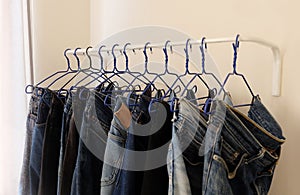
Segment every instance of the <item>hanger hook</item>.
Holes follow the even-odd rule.
[[[172,41],[168,40],[167,40],[163,49],[165,56],[165,68],[167,72],[168,58],[168,54],[167,50],[168,44],[170,45],[170,50],[172,53],[172,45],[170,43]]]
[[[233,63],[233,73],[236,74],[237,74],[236,67],[237,60],[237,56],[239,45],[239,39],[240,35],[238,33],[236,37],[235,43],[231,44],[233,45],[234,54]]]
[[[191,50],[192,49],[192,45],[190,43],[191,39],[189,37],[186,42],[186,46],[184,50],[186,55],[186,72],[189,72],[188,68],[189,58],[189,54],[188,49],[189,51],[189,45]]]
[[[88,50],[92,48],[93,47],[89,46],[86,48],[86,54],[89,60],[90,65],[89,63],[90,68],[92,68],[92,60],[90,54],[89,56]]]
[[[238,49],[239,47],[239,46],[240,40],[239,42],[240,35],[238,33],[236,36],[235,44]]]
[[[107,46],[103,45],[99,47],[98,52],[100,59],[100,69],[103,70],[103,57],[101,53],[101,49]]]
[[[201,62],[202,66],[202,73],[206,73],[205,66],[205,55],[204,48],[206,51],[207,47],[207,43],[205,41],[206,37],[203,37],[201,41],[200,49],[202,56],[201,54],[202,58],[202,64]]]
[[[70,65],[70,61],[67,55],[67,52],[72,49],[68,48],[64,51],[64,57],[66,58],[67,62],[67,70],[72,70]]]
[[[126,52],[126,47],[129,45],[131,45],[131,43],[127,43],[124,45],[123,52],[123,53],[125,57],[125,62],[126,70],[128,70],[128,56]]]
[[[114,68],[116,71],[116,56],[114,52],[115,47],[119,46],[119,44],[114,44],[112,48],[112,53],[114,60]]]
[[[144,48],[143,52],[145,57],[145,70],[148,71],[147,67],[148,61],[147,50],[146,52],[147,48],[147,47],[150,43],[151,42],[147,42],[144,47]],[[150,50],[152,51],[151,47]]]
[[[80,70],[81,69],[80,64],[80,60],[77,55],[77,50],[80,49],[82,49],[78,47],[78,48],[75,49],[73,54],[75,57],[77,61],[78,66],[78,70]]]

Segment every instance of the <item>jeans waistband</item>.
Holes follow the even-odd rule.
[[[40,88],[36,88],[33,93],[33,96],[35,100],[35,105],[37,109],[37,119],[36,123],[39,124],[45,123],[47,119],[49,110],[51,105],[52,99],[54,94],[50,89]]]
[[[179,101],[179,110],[177,120],[173,123],[176,128],[176,134],[179,138],[180,141],[182,145],[182,147],[186,147],[186,143],[187,144],[191,142],[198,150],[202,144],[204,136],[205,136],[207,125],[207,120],[204,113],[195,105],[186,99],[184,98]]]
[[[104,104],[104,102],[105,94],[100,93],[102,92],[91,91],[88,99],[86,103],[86,107],[84,111],[84,115],[88,118],[89,122],[93,125],[101,125],[102,129],[103,127],[107,134],[108,133],[112,119],[113,116],[112,111],[109,107]]]
[[[275,151],[283,142],[279,139],[275,137],[270,137],[263,128],[237,110],[229,106],[222,101],[218,100],[215,100],[212,105],[212,112],[210,120],[210,125],[217,127],[222,127],[220,140],[222,145],[222,156],[228,161],[232,162],[232,164],[236,164],[240,162],[242,158],[248,158],[248,160],[252,158],[260,157],[264,154],[269,153],[270,158],[258,158],[264,166],[269,165],[277,159],[279,154],[276,154]],[[256,138],[256,132],[260,132],[265,133],[261,138],[262,142]]]
[[[73,94],[71,92],[67,99],[64,106],[64,113],[66,113],[66,114],[70,112],[72,110],[72,106],[73,98],[72,99]]]

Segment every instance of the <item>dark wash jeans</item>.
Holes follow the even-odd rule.
[[[66,104],[65,102],[64,109],[62,119],[61,135],[60,140],[60,148],[59,163],[58,174],[57,193],[58,195],[61,194],[62,177],[63,171],[63,162],[65,154],[66,148],[66,144],[68,137],[70,126],[71,117],[73,112],[72,109],[72,94],[70,94],[67,99]]]
[[[281,129],[274,119],[262,104],[258,98],[255,98],[249,111],[249,115],[253,120],[223,102],[218,100],[213,102],[212,107],[212,112],[206,134],[205,139],[205,147],[209,152],[205,155],[205,159],[203,179],[203,194],[268,194],[276,164],[280,155],[280,147],[284,140]]]
[[[33,133],[35,126],[38,114],[38,112],[39,102],[42,96],[41,96],[42,91],[37,88],[33,91],[29,104],[29,112],[27,116],[26,127],[26,134],[24,151],[23,158],[22,168],[20,180],[19,190],[19,194],[23,194],[25,195],[30,194],[30,185],[29,168],[31,152],[32,140]]]
[[[38,194],[38,190],[40,181],[40,175],[41,169],[42,155],[43,145],[44,135],[47,123],[47,119],[49,114],[50,109],[53,96],[53,92],[47,89],[41,89],[41,88],[34,92],[35,96],[37,93],[39,98],[38,102],[37,115],[36,122],[33,131],[32,138],[32,142],[30,156],[29,169],[30,193],[28,194],[34,195]]]
[[[91,91],[84,111],[80,133],[80,137],[78,149],[78,153],[75,170],[74,171],[71,190],[71,194],[100,194],[100,183],[103,163],[101,159],[103,159],[104,154],[107,135],[109,130],[112,118],[112,112],[109,107],[105,106],[103,101],[108,92],[101,92]]]
[[[163,108],[166,112],[165,120],[163,124],[159,130],[152,126],[153,130],[158,131],[149,136],[147,151],[151,151],[159,148],[160,152],[159,156],[153,156],[148,155],[146,159],[146,163],[152,162],[157,158],[164,158],[164,165],[153,169],[144,171],[143,182],[141,194],[143,195],[162,194],[168,194],[168,188],[169,180],[167,167],[166,162],[168,151],[168,147],[162,147],[167,144],[171,141],[172,135],[172,122],[171,122],[173,115],[170,111],[170,105],[166,102],[153,103],[152,108],[153,112],[150,112],[151,120],[155,121],[159,121],[161,116],[160,111],[161,113]],[[155,106],[161,103],[162,107]]]
[[[139,96],[139,105],[135,107],[131,110],[127,105],[123,104],[124,107],[120,107],[121,110],[117,111],[119,115],[116,115],[117,119],[118,117],[120,118],[125,116],[121,116],[122,109],[124,110],[126,109],[131,112],[127,112],[127,118],[131,121],[130,126],[127,130],[127,137],[125,143],[125,149],[123,162],[120,168],[122,168],[116,177],[120,178],[116,184],[112,194],[117,195],[127,195],[141,194],[143,182],[144,171],[138,171],[128,170],[129,167],[135,168],[136,163],[145,164],[145,159],[138,159],[131,151],[146,151],[148,144],[148,136],[141,136],[135,135],[135,131],[140,130],[151,130],[146,128],[147,129],[135,128],[139,125],[143,125],[147,124],[150,120],[150,116],[148,111],[148,107],[150,102],[151,96],[151,92],[150,87],[144,96]],[[123,121],[122,126],[126,126]],[[134,124],[138,124],[137,126]]]
[[[43,195],[48,195],[46,194],[52,195],[57,193],[58,170],[60,150],[60,143],[61,133],[62,119],[64,107],[64,97],[59,97],[53,93],[52,96],[51,104],[47,120],[44,137],[43,144],[43,148],[41,166],[40,178],[39,189],[38,194]]]
[[[71,96],[72,100],[72,105],[71,109],[72,113],[69,123],[69,127],[68,134],[66,139],[65,152],[64,157],[62,161],[61,176],[61,185],[60,194],[64,195],[65,194],[70,194],[71,192],[73,174],[75,169],[78,152],[79,144],[79,132],[82,122],[83,113],[85,108],[86,102],[85,98],[83,100],[79,98],[80,91],[84,89],[81,87]]]

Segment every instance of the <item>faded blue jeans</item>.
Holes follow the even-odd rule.
[[[196,106],[187,99],[181,99],[177,119],[173,124],[173,129],[172,140],[169,149],[167,161],[168,163],[169,185],[169,195],[178,195],[197,194],[201,194],[202,188],[202,180],[204,157],[200,150],[206,130],[207,124],[207,120],[205,114]]]
[[[282,135],[282,132],[280,127],[272,116],[262,104],[258,97],[255,97],[249,111],[249,117],[248,117],[219,100],[213,101],[209,123],[205,137],[205,157],[202,189],[204,194],[224,194],[228,195],[233,194],[241,194],[245,195],[256,194],[267,194],[269,190],[271,183],[275,167],[280,155],[280,147],[285,139]]]

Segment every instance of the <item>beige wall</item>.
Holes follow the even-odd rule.
[[[53,1],[31,1],[32,13],[33,50],[34,78],[35,82],[39,81],[56,71],[66,69],[66,62],[63,53],[66,48],[85,47],[90,43],[90,19],[89,15],[90,9],[90,5],[88,1],[74,0],[67,0],[61,1],[55,0]]]
[[[250,1],[239,1],[235,0],[219,1],[191,1],[169,0],[162,1],[156,0],[151,1],[131,0],[124,1],[108,0],[92,0],[92,4],[97,6],[91,6],[91,15],[93,23],[91,27],[91,42],[96,45],[102,39],[121,30],[127,29],[131,27],[143,25],[157,25],[168,26],[176,28],[191,35],[191,37],[200,39],[202,35],[213,38],[218,37],[234,36],[237,32],[245,36],[256,36],[274,43],[280,47],[283,56],[282,95],[278,98],[271,96],[271,86],[272,56],[269,50],[260,46],[251,44],[242,44],[239,55],[239,70],[245,73],[255,92],[259,93],[264,103],[270,110],[282,126],[284,134],[287,138],[287,142],[283,146],[282,156],[275,174],[270,194],[276,195],[287,194],[299,194],[299,189],[298,184],[300,172],[298,164],[300,160],[300,153],[298,141],[300,134],[299,128],[300,104],[298,103],[300,94],[299,86],[300,80],[300,69],[298,56],[300,52],[300,30],[298,23],[300,16],[299,8],[300,2],[295,0],[287,1],[280,0],[272,1],[271,0],[265,1],[258,0]],[[219,65],[223,75],[230,70],[232,55],[231,45],[224,45],[216,46],[209,46],[209,50]],[[235,99],[249,95],[248,93],[236,93],[239,85],[234,83],[232,89],[235,93]]]

